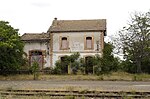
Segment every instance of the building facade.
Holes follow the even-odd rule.
[[[42,69],[50,66],[50,64],[49,59],[50,61],[49,52],[49,37],[47,33],[27,33],[23,34],[21,38],[24,43],[25,43],[24,47],[24,51],[26,54],[26,56],[25,56],[29,61],[29,65],[32,65],[35,61],[38,62],[38,63],[40,67],[40,69]]]
[[[26,52],[31,64],[31,62],[37,59],[33,59],[36,57],[34,53],[34,51],[41,51],[41,54],[35,54],[41,59],[40,57],[44,57],[42,63],[40,63],[42,67],[49,67],[49,66],[53,67],[55,66],[55,62],[60,59],[64,56],[66,55],[70,55],[76,52],[79,52],[81,57],[86,59],[87,57],[91,57],[97,54],[100,54],[98,55],[102,56],[102,51],[104,47],[104,36],[106,36],[106,19],[88,20],[58,20],[55,18],[52,23],[52,24],[48,30],[47,33],[35,34],[35,36],[40,35],[42,35],[37,38],[39,40],[35,40],[36,37],[32,37],[33,36],[33,34],[24,34],[21,39],[26,42],[25,43],[24,51]],[[25,38],[25,35],[31,35],[29,36],[33,38],[30,41],[29,38],[24,39],[23,38]]]

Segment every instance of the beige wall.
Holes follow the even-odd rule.
[[[46,55],[44,57],[44,64],[43,68],[51,66],[50,65],[50,59],[48,54],[47,53],[47,46],[45,42],[42,43],[38,42],[40,43],[36,42],[31,42],[33,43],[26,42],[24,47],[24,51],[27,55],[28,57],[26,58],[29,58],[29,51],[34,50],[45,50],[46,51]]]
[[[60,59],[60,57],[64,56],[65,55],[70,55],[74,53],[74,52],[78,52],[80,53],[80,57],[92,56],[96,54],[100,54],[98,55],[102,56],[102,49],[104,45],[102,44],[104,43],[103,40],[103,32],[69,32],[71,33],[65,32],[67,33],[51,33],[50,42],[49,47],[50,45],[49,53],[50,51],[49,56],[46,52],[46,55],[44,57],[44,62],[45,62],[43,67],[45,68],[46,67],[55,66],[55,62]],[[24,50],[27,54],[29,59],[29,51],[34,50],[45,50],[47,53],[48,51],[47,47],[46,42],[41,42],[43,43],[37,42],[32,42],[30,43],[26,42],[25,45]],[[69,45],[69,49],[65,50],[61,50],[60,47],[61,37],[67,37],[68,39]],[[89,36],[93,38],[93,49],[91,50],[86,50],[85,47],[85,38]],[[98,52],[97,50],[97,41],[99,45]]]
[[[67,55],[71,55],[71,53],[78,52],[80,52],[81,57],[90,56],[97,54],[102,55],[101,52],[102,52],[101,50],[103,45],[102,44],[103,39],[104,38],[100,37],[104,35],[100,35],[104,32],[74,32],[70,33],[72,32],[68,33],[69,32],[65,33],[53,33],[53,37],[52,52],[53,53],[52,56],[52,65],[55,66],[55,62],[62,56]],[[87,36],[93,37],[94,48],[91,50],[85,50],[85,43],[84,45],[85,41],[85,37],[89,37]],[[60,50],[60,38],[63,37],[67,37],[69,42],[69,49],[67,50]],[[95,42],[98,42],[99,46],[99,51],[97,51],[97,43]]]

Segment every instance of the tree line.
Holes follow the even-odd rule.
[[[127,26],[123,27],[122,30],[118,31],[118,37],[111,43],[105,43],[104,45],[103,56],[96,55],[91,57],[88,57],[86,62],[83,58],[80,58],[80,54],[79,53],[75,53],[69,56],[64,56],[63,61],[59,60],[56,62],[55,67],[53,70],[54,73],[60,74],[64,74],[67,72],[71,73],[70,72],[70,71],[75,74],[80,71],[81,72],[85,74],[88,74],[93,73],[98,74],[109,73],[113,71],[125,71],[131,73],[150,73],[150,12],[142,13],[137,12],[132,15],[130,20]],[[3,72],[11,70],[16,71],[21,69],[25,66],[27,62],[23,55],[26,55],[23,51],[24,44],[21,40],[18,31],[18,29],[14,29],[10,24],[9,26],[9,22],[4,21],[0,21],[0,71]],[[114,56],[113,52],[114,48],[123,53],[123,60],[121,60],[117,57]]]
[[[150,12],[143,13],[135,12],[132,16],[131,14],[131,18],[127,26],[123,27],[123,29],[119,31],[119,37],[117,38],[118,42],[118,44],[120,44],[119,48],[122,50],[124,57],[124,61],[122,61],[122,66],[124,67],[125,71],[133,73],[150,73]]]

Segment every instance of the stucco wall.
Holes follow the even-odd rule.
[[[101,51],[101,40],[102,42],[101,33],[103,32],[74,32],[70,33],[66,32],[68,33],[53,33],[53,54],[52,58],[53,62],[52,65],[55,66],[55,62],[61,57],[65,55],[70,55],[72,53],[76,52],[80,52],[81,57],[91,56],[97,54],[101,55],[102,54]],[[92,37],[93,37],[94,47],[92,50],[85,50],[85,38],[89,36]],[[60,50],[60,41],[61,37],[67,37],[69,42],[69,49],[67,50]],[[98,44],[99,49],[98,47],[99,50],[97,50],[97,41],[99,45]]]
[[[50,65],[50,58],[48,54],[47,53],[47,49],[48,51],[47,46],[45,42],[41,43],[43,42],[39,43],[41,42],[37,43],[39,42],[31,42],[33,43],[26,42],[24,48],[25,53],[28,55],[28,59],[29,57],[29,51],[34,50],[45,50],[46,51],[46,55],[44,57],[44,66],[42,67],[46,68],[44,67],[49,67]]]

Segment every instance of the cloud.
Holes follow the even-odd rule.
[[[49,7],[51,5],[49,3],[45,2],[34,2],[30,4],[33,6],[42,8],[46,7]]]

